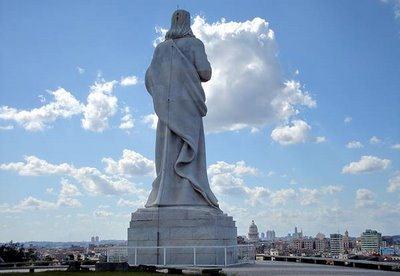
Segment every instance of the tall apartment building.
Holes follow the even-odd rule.
[[[330,234],[330,252],[332,256],[338,256],[341,254],[343,254],[343,236],[340,234]]]
[[[346,230],[344,235],[343,238],[343,247],[344,253],[349,253],[350,251],[350,240],[349,235],[347,230]]]
[[[361,250],[367,252],[379,252],[380,247],[382,242],[382,237],[381,233],[380,233],[375,230],[367,229],[366,231],[362,233],[361,238]]]
[[[267,230],[266,233],[266,240],[269,241],[274,241],[276,237],[275,235],[275,231],[273,230]]]

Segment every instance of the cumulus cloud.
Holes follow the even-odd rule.
[[[317,144],[326,142],[326,137],[322,136],[317,136],[316,138],[315,136],[315,141]]]
[[[296,194],[295,190],[292,188],[288,188],[290,189],[282,189],[275,191],[270,194],[270,197],[271,203],[273,206],[281,204],[286,204],[287,201],[294,198]]]
[[[77,70],[79,74],[84,74],[85,73],[85,69],[81,67],[77,66],[76,69]]]
[[[12,206],[8,204],[3,204],[0,209],[0,212],[5,213],[16,213],[25,211],[30,210],[46,210],[53,209],[57,208],[57,204],[56,204],[52,202],[44,201],[31,196],[29,196],[18,203]]]
[[[62,88],[58,88],[58,89],[49,93],[54,96],[54,100],[47,104],[40,107],[29,110],[21,110],[6,106],[0,107],[0,119],[9,121],[13,121],[27,130],[32,131],[37,131],[42,130],[49,126],[49,124],[61,118],[68,118],[81,113],[84,107],[71,93]]]
[[[120,198],[117,203],[118,206],[127,207],[135,207],[139,205],[140,204],[136,201],[124,200],[126,199]]]
[[[155,130],[156,129],[157,129],[158,120],[158,116],[154,113],[150,114],[143,116],[143,122],[149,126],[151,128]]]
[[[308,137],[308,134],[311,128],[305,121],[299,120],[295,120],[289,125],[279,126],[274,129],[271,134],[271,138],[275,141],[282,145],[290,145],[295,144],[307,142],[306,141]]]
[[[208,170],[208,174],[211,175],[230,173],[237,176],[250,175],[257,175],[258,173],[258,169],[254,167],[248,166],[246,164],[244,160],[231,164],[223,161],[219,161],[216,163],[209,166]]]
[[[90,88],[87,98],[87,103],[82,103],[78,100],[69,92],[62,88],[49,92],[54,97],[53,101],[36,108],[28,110],[14,108],[6,106],[0,106],[0,120],[12,121],[29,131],[40,131],[50,127],[52,123],[59,119],[65,119],[70,118],[76,115],[83,115],[81,122],[83,128],[95,132],[101,132],[108,128],[110,118],[116,114],[118,107],[118,100],[114,93],[114,87],[118,82],[114,80],[108,82],[100,77]],[[126,129],[133,127],[134,120],[130,114],[126,113],[121,122],[120,128]],[[13,125],[6,128],[11,129]]]
[[[374,202],[374,197],[375,197],[373,192],[367,189],[358,189],[356,192],[356,207],[365,207],[373,205],[375,201]]]
[[[72,207],[78,207],[82,206],[81,202],[74,198],[75,197],[81,195],[80,191],[78,189],[75,185],[69,183],[66,179],[62,179],[61,184],[61,189],[56,202],[53,202],[41,200],[34,197],[30,196],[22,200],[18,203],[14,205],[7,204],[0,207],[0,212],[7,213],[15,213],[27,211],[32,210],[45,210],[56,209],[63,206]],[[47,188],[46,191],[48,193],[53,193],[54,188]]]
[[[102,161],[106,166],[105,171],[109,174],[115,174],[127,176],[129,177],[134,176],[143,176],[147,175],[149,176],[154,175],[155,171],[155,166],[154,161],[148,159],[139,153],[132,150],[124,149],[122,154],[122,158],[117,161],[111,158],[103,158]]]
[[[373,156],[362,156],[360,160],[355,162],[351,162],[351,163],[343,167],[342,172],[342,173],[347,174],[356,174],[370,172],[378,171],[387,169],[391,163],[391,161],[387,159],[381,159],[377,157]]]
[[[24,176],[56,175],[67,177],[74,179],[83,186],[85,190],[92,194],[115,194],[138,193],[143,193],[143,190],[135,187],[129,180],[121,176],[105,174],[93,167],[82,167],[78,168],[70,164],[65,163],[55,164],[50,163],[45,160],[37,158],[36,156],[25,156],[23,162],[15,162],[0,164],[0,169],[3,170],[15,171]]]
[[[126,129],[124,130],[130,129],[134,127],[134,119],[130,111],[129,107],[125,107],[124,109],[124,113],[125,115],[121,118],[121,122],[119,128],[122,129]]]
[[[347,124],[348,124],[352,122],[352,117],[348,117],[350,116],[346,117],[345,116],[344,123]]]
[[[352,149],[362,148],[363,146],[363,144],[361,142],[357,141],[351,141],[347,143],[346,146],[347,148]]]
[[[62,197],[71,197],[78,196],[82,195],[78,188],[74,185],[70,183],[69,182],[67,179],[63,178],[61,181],[61,188],[59,196]]]
[[[244,180],[242,177],[246,175],[255,175],[259,172],[256,168],[247,166],[244,161],[240,161],[232,164],[222,161],[216,163],[209,166],[208,170],[208,174],[210,178],[210,183],[211,187],[216,194],[221,196],[227,194],[235,196],[242,195],[246,195],[247,200],[250,205],[254,205],[261,200],[266,197],[269,193],[268,189],[264,187],[260,186],[250,187],[246,185]]]
[[[371,137],[369,141],[371,145],[372,144],[379,144],[381,141],[381,139],[375,136],[374,136],[372,137]]]
[[[156,114],[155,113],[151,113],[153,114],[150,114],[143,116],[142,121],[150,127],[150,128],[155,130],[157,128],[158,118]]]
[[[340,186],[330,185],[323,187],[322,188],[323,193],[332,195],[333,194],[337,193],[342,191],[344,189]]]
[[[395,19],[400,19],[400,0],[381,0],[381,2],[392,5],[393,7],[393,8]]]
[[[132,86],[137,84],[138,82],[138,78],[135,76],[129,76],[125,77],[122,77],[120,81],[120,85],[123,86]]]
[[[396,190],[400,190],[400,171],[396,171],[394,175],[389,180],[389,185],[387,190],[390,192],[395,192]]]
[[[330,185],[328,186],[323,186],[317,189],[303,188],[298,189],[297,198],[300,204],[301,205],[305,206],[313,204],[319,203],[323,196],[327,196],[331,197],[333,195],[342,191],[342,186]]]
[[[400,150],[400,143],[396,144],[395,144],[390,147],[393,149]]]
[[[93,212],[94,216],[99,217],[109,217],[113,215],[113,213],[105,210],[97,210]]]
[[[8,125],[6,126],[0,126],[0,130],[10,130],[14,129],[14,126],[12,125]]]
[[[299,196],[299,201],[301,205],[310,205],[318,202],[319,196],[319,191],[316,189],[300,188],[299,191],[300,195]]]
[[[107,82],[103,81],[96,81],[90,88],[90,92],[87,98],[87,104],[84,108],[83,113],[83,119],[81,120],[82,126],[85,129],[97,132],[101,132],[105,130],[108,126],[109,119],[116,113],[118,106],[118,101],[113,92],[114,87],[117,82],[116,80]]]
[[[222,20],[214,23],[209,23],[199,16],[195,16],[192,28],[195,35],[204,43],[208,57],[213,67],[213,76],[211,80],[204,84],[208,108],[208,113],[205,119],[206,132],[232,131],[246,128],[257,129],[267,125],[280,123],[289,119],[300,112],[300,106],[311,108],[316,106],[315,100],[305,91],[300,83],[294,80],[285,80],[284,75],[279,65],[279,61],[277,57],[277,47],[274,33],[266,20],[257,17],[251,20],[240,22]],[[161,42],[166,30],[162,29],[157,29],[161,36],[155,42]]]

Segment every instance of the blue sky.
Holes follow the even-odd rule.
[[[154,175],[153,168],[155,132],[151,125],[154,118],[151,100],[144,87],[144,74],[151,59],[155,41],[169,25],[170,16],[177,4],[191,12],[195,35],[204,41],[214,72],[213,79],[205,85],[209,110],[206,120],[206,143],[210,182],[223,210],[235,218],[239,234],[244,234],[253,218],[261,231],[274,228],[278,235],[286,235],[296,225],[309,235],[347,230],[356,237],[366,228],[374,228],[386,234],[399,234],[400,224],[400,119],[400,28],[399,1],[201,1],[10,1],[0,0],[0,8],[0,241],[17,240],[84,240],[95,234],[103,238],[125,239],[130,213],[142,205],[148,194]]]

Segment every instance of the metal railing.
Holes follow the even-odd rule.
[[[225,267],[239,264],[250,263],[254,263],[256,255],[255,246],[250,244],[246,245],[218,246],[148,246],[144,247],[124,246],[116,246],[107,248],[107,262],[127,262],[131,265],[149,265],[163,267],[171,266],[178,267],[209,267]],[[215,261],[209,262],[211,254],[211,257]]]

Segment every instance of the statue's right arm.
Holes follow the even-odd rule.
[[[212,71],[211,66],[207,58],[204,45],[200,40],[196,39],[197,41],[194,53],[195,53],[195,66],[202,82],[206,82],[210,80],[211,79]]]

